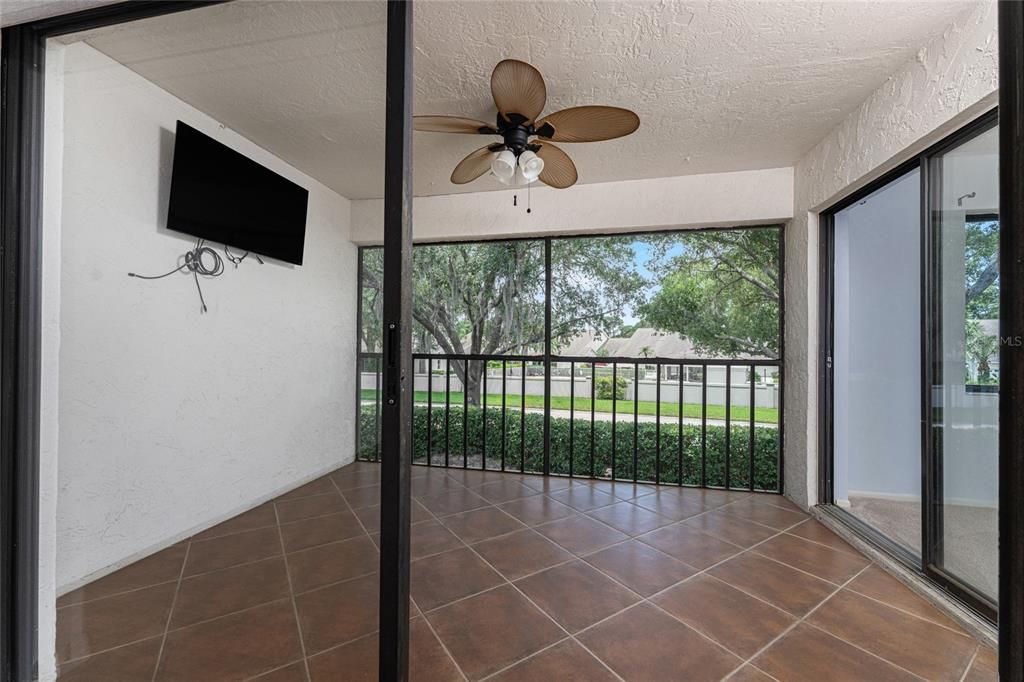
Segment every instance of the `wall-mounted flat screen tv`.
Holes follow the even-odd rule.
[[[167,227],[211,242],[298,265],[302,265],[309,191],[186,124],[177,121]]]

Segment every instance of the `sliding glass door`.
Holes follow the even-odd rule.
[[[927,556],[929,569],[995,602],[998,582],[998,434],[999,366],[999,227],[998,128],[994,125],[955,140],[929,160],[931,180],[931,276],[927,283],[932,310],[929,333],[931,362],[930,461],[932,468],[931,513],[931,553]]]
[[[831,358],[834,381],[834,502],[867,526],[875,529],[915,556],[921,555],[921,360],[920,242],[920,172],[914,169],[834,214],[834,351]]]
[[[840,520],[989,617],[994,617],[998,579],[998,503],[999,300],[998,131],[994,111],[823,214],[823,329],[822,496]]]

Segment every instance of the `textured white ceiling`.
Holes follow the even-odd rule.
[[[7,26],[24,23],[59,15],[79,11],[117,2],[119,0],[0,0],[0,26]]]
[[[520,58],[537,66],[547,81],[548,111],[581,104],[607,104],[635,109],[641,119],[640,131],[629,137],[607,142],[563,145],[578,165],[581,183],[790,166],[887,78],[973,2],[754,2],[746,0],[697,2],[417,2],[415,29],[415,113],[464,115],[492,121],[494,110],[489,91],[489,73],[501,58]],[[369,198],[383,195],[385,12],[384,2],[244,2],[231,3],[107,29],[85,36],[89,43],[348,197]],[[460,188],[447,180],[459,158],[496,138],[416,132],[414,155],[415,190],[419,196],[500,188],[488,176]]]

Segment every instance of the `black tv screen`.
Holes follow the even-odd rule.
[[[212,242],[295,264],[302,265],[308,197],[307,190],[184,123],[177,121],[167,227]]]

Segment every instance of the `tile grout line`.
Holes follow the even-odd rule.
[[[634,536],[628,536],[621,541],[607,546],[601,547],[589,552],[578,554],[571,552],[572,558],[560,563],[553,565],[519,578],[516,580],[520,580],[526,577],[570,563],[575,560],[582,560],[588,565],[634,594],[640,597],[639,601],[581,630],[580,632],[586,631],[623,612],[635,607],[640,603],[647,602],[652,606],[698,634],[709,641],[729,652],[735,654],[728,648],[713,640],[677,618],[663,609],[658,605],[650,601],[650,600],[671,589],[685,582],[714,568],[723,563],[748,552],[763,558],[782,565],[817,579],[822,580],[832,585],[836,584],[787,563],[769,556],[763,555],[753,550],[757,547],[781,535],[786,535],[832,551],[843,553],[848,555],[867,559],[861,555],[855,555],[829,546],[811,539],[800,536],[789,532],[795,528],[808,522],[813,520],[813,518],[805,518],[782,529],[773,528],[752,520],[737,516],[734,520],[741,523],[751,524],[758,527],[763,527],[775,531],[774,534],[746,548],[738,547],[740,551],[721,561],[711,565],[704,569],[647,597],[640,595],[627,586],[621,583],[617,580],[600,569],[586,561],[586,557],[590,557],[597,553],[618,545],[627,543],[631,540],[635,540],[656,551],[677,561],[680,560],[659,550],[655,547],[648,545],[641,540],[639,538],[666,527],[678,524],[683,524],[691,519],[695,518],[714,511],[718,511],[735,504],[752,498],[748,496],[705,511],[688,517],[684,517],[678,520],[672,521],[670,517],[662,517],[670,520],[671,522],[659,528]],[[555,520],[531,526],[513,531],[491,538],[487,538],[471,544],[467,543],[461,538],[456,535],[455,537],[476,556],[498,574],[506,583],[511,586],[529,602],[543,613],[559,627],[568,634],[568,638],[576,642],[593,656],[595,654],[577,640],[575,635],[570,634],[563,628],[552,618],[531,599],[520,590],[499,571],[485,559],[474,549],[474,545],[479,544],[488,540],[499,539],[515,533],[528,529],[536,531],[537,528],[551,524],[565,519],[555,519]],[[783,636],[798,625],[804,622],[807,617],[808,617],[827,602],[835,595],[861,574],[875,564],[869,560],[868,564],[861,569],[853,576],[840,585],[827,597],[820,602],[812,609],[764,647],[753,655],[755,657],[759,655]],[[604,522],[600,519],[589,516],[590,513],[613,505],[624,501],[636,504],[632,501],[638,498],[625,499],[617,498],[611,503],[583,511],[551,497],[549,493],[542,490],[535,493],[545,496],[550,500],[567,507],[573,510],[574,514],[563,518],[571,518],[574,516],[585,516],[588,518],[608,527],[617,532],[622,533],[619,529],[615,528]],[[826,630],[819,628],[812,623],[807,623],[808,626],[820,630],[837,639],[873,657],[893,665],[891,662],[877,655],[841,638]],[[448,605],[459,602],[498,588],[504,585],[499,585],[447,603],[429,611],[431,613]],[[448,529],[441,519],[449,517],[455,514],[466,513],[469,511],[476,511],[476,509],[439,516],[432,511],[428,509],[423,505],[426,510],[442,527]],[[776,609],[780,608],[769,603],[758,597],[726,581],[722,581],[729,586]],[[482,498],[489,505],[477,509],[484,509],[491,507],[503,512],[522,524],[521,520],[515,517],[505,510],[500,508],[498,504]],[[556,642],[520,660],[514,662],[501,670],[506,670],[560,642]],[[880,600],[875,599],[867,595],[861,595],[855,590],[850,590],[861,596],[863,596],[881,605],[893,608],[903,613],[902,609],[900,609]],[[690,528],[697,532],[704,533],[721,541],[727,542],[729,544],[735,544],[730,541],[715,534],[714,533],[695,528]],[[466,486],[446,472],[449,478],[469,492],[475,495],[480,496],[472,487]],[[743,661],[740,666],[730,673],[730,677],[743,667],[748,664],[756,668],[751,662],[754,658],[752,657]],[[771,502],[764,502],[776,508],[795,513],[800,513],[779,505],[772,504]],[[969,671],[974,659],[977,655],[977,646],[974,653],[964,673]],[[521,499],[526,499],[537,495],[528,495],[523,497],[505,501],[500,504],[504,504]],[[590,483],[590,479],[582,479],[578,482],[583,485]],[[915,616],[917,618],[936,625],[941,625],[927,619]],[[432,556],[436,556],[446,552],[440,552],[420,558],[423,559]],[[538,531],[536,532],[550,542],[554,542]],[[600,658],[595,656],[606,668],[608,667]],[[533,490],[532,487],[520,481],[524,486]],[[477,488],[487,484],[486,483],[477,484]],[[647,510],[659,516],[662,516],[651,510]],[[554,543],[552,543],[564,550],[566,549]],[[428,612],[421,611],[425,617]],[[642,509],[647,509],[638,505],[634,505]],[[493,672],[489,677],[498,674]],[[720,581],[721,579],[711,576],[713,578]],[[438,492],[437,496],[444,494]],[[902,669],[899,665],[894,667]],[[742,659],[742,655],[736,657]],[[677,489],[672,486],[671,490]],[[498,474],[503,472],[494,472]],[[445,550],[448,551],[456,551],[454,550]],[[516,475],[514,471],[512,475]],[[438,637],[439,642],[441,637]],[[908,613],[907,615],[914,615]],[[564,639],[559,641],[565,641]]]
[[[891,604],[873,596],[865,593],[853,587],[846,587],[847,590],[864,598],[897,611],[905,615],[945,629],[953,633],[961,636],[965,636],[977,642],[977,638],[970,635],[961,629],[954,628],[921,615],[912,612],[893,604]],[[876,566],[884,572],[884,569],[872,562],[872,566]],[[911,592],[916,597],[915,593]]]
[[[287,558],[277,505],[278,504],[274,503],[274,512],[277,523],[278,538],[280,543],[283,561],[288,584],[289,594],[295,620],[306,681],[311,679],[309,668],[308,658],[306,652],[305,639],[297,606],[295,593],[293,585],[289,563]]]
[[[464,682],[468,682],[469,678],[455,659],[449,648],[436,631],[433,625],[426,616],[426,611],[420,608],[417,603],[417,608],[423,621],[439,645],[448,657],[462,678]],[[410,594],[410,599],[414,604],[415,601]]]
[[[959,678],[959,682],[964,682],[973,667],[974,663],[978,656],[981,644],[980,644],[975,647],[975,650],[970,659],[965,669]]]
[[[181,585],[191,549],[191,539],[189,539],[186,549],[175,590],[168,613],[163,634],[157,656],[151,680],[155,682],[160,669],[168,633],[170,629],[170,624],[174,614],[174,610],[180,591]]]
[[[411,604],[415,604],[423,620],[456,669],[462,677],[464,681],[468,681],[468,677],[459,665],[449,650],[447,646],[436,632],[433,626],[426,617],[426,612],[417,605],[410,591],[410,600]],[[376,546],[370,534],[361,520],[346,498],[335,480],[331,477],[332,482],[338,491],[349,510],[353,514],[369,540]],[[378,628],[373,632],[379,632],[379,613],[378,616]],[[410,494],[410,502],[415,502],[414,498]],[[378,570],[379,568],[379,547],[378,549]],[[331,647],[331,649],[343,646],[338,644],[337,647]],[[410,520],[410,528],[414,525]],[[428,514],[431,513],[424,507]],[[412,563],[410,559],[410,568]]]
[[[178,582],[178,578],[169,579],[141,586],[118,591],[84,600],[67,604],[56,608],[56,612],[93,603],[106,599],[136,593],[145,590]]]
[[[588,648],[581,643],[577,638],[579,634],[589,630],[616,616],[645,602],[646,602],[656,609],[672,618],[687,628],[693,631],[716,646],[733,653],[729,648],[712,639],[695,628],[682,621],[666,611],[657,604],[653,603],[651,600],[672,589],[694,578],[695,576],[703,574],[728,561],[745,554],[749,553],[775,563],[782,565],[806,575],[833,585],[838,584],[821,577],[780,560],[773,557],[761,554],[755,550],[759,546],[783,535],[805,542],[825,550],[844,554],[863,559],[868,559],[859,554],[854,554],[832,547],[827,544],[815,541],[792,532],[796,527],[806,524],[814,519],[805,518],[793,524],[782,529],[773,528],[752,520],[741,517],[743,516],[729,518],[735,522],[757,527],[765,528],[774,531],[774,533],[760,541],[751,545],[747,548],[737,545],[733,542],[710,531],[706,531],[689,525],[687,522],[709,513],[716,511],[720,511],[726,508],[751,499],[749,495],[745,497],[704,511],[678,520],[674,520],[670,517],[663,516],[653,511],[637,505],[632,501],[637,498],[627,499],[616,498],[613,502],[606,505],[585,511],[573,507],[553,498],[549,494],[542,491],[535,491],[532,494],[498,503],[482,498],[486,505],[475,510],[471,510],[440,516],[423,506],[429,518],[419,523],[424,523],[433,520],[450,533],[452,532],[445,524],[443,520],[456,514],[464,514],[473,511],[479,511],[492,508],[496,509],[505,515],[519,523],[523,523],[523,527],[491,538],[486,538],[470,543],[467,542],[457,535],[453,533],[454,536],[463,547],[447,550],[422,557],[417,560],[424,559],[460,549],[469,549],[472,553],[475,556],[497,574],[504,582],[501,584],[462,598],[455,600],[434,608],[429,611],[419,610],[422,615],[427,626],[455,667],[464,678],[466,678],[465,672],[461,668],[455,660],[447,646],[441,639],[434,628],[427,615],[447,606],[501,587],[505,585],[509,585],[528,602],[551,620],[560,629],[566,633],[566,637],[558,640],[529,655],[515,661],[498,671],[487,676],[489,678],[494,676],[567,640],[571,640],[578,644],[592,656],[593,656],[606,668],[619,679],[622,679],[613,671],[598,657]],[[575,635],[571,634],[548,614],[542,609],[529,597],[519,589],[517,585],[500,571],[499,571],[474,548],[478,545],[489,540],[495,540],[507,537],[516,533],[520,533],[526,530],[531,530],[554,546],[568,552],[571,557],[566,560],[519,577],[515,580],[520,581],[533,575],[577,561],[582,561],[588,566],[615,583],[621,586],[632,594],[639,598],[638,601],[582,629]],[[609,575],[599,568],[590,563],[588,559],[599,553],[620,545],[622,545],[635,540],[647,548],[680,563],[689,566],[686,562],[664,552],[656,547],[649,545],[640,538],[654,533],[663,529],[675,525],[682,525],[696,532],[707,535],[721,541],[736,547],[739,551],[720,561],[707,567],[652,594],[648,597],[645,597],[628,586]],[[924,617],[904,610],[899,607],[861,592],[849,586],[852,582],[875,564],[869,560],[867,565],[862,568],[855,574],[836,587],[833,591],[810,610],[754,654],[752,657],[745,659],[741,656],[736,657],[744,661],[728,675],[733,676],[745,666],[749,665],[754,668],[760,670],[752,663],[753,659],[759,656],[776,643],[796,627],[806,622],[807,626],[824,633],[828,636],[836,639],[866,654],[871,657],[884,661],[888,664],[892,665],[901,670],[906,670],[898,665],[879,655],[865,649],[836,635],[824,628],[805,621],[814,613],[837,594],[845,589],[850,592],[885,607],[891,608],[902,614],[927,623],[941,627],[944,629],[968,638],[974,640],[970,636]],[[622,540],[584,552],[570,552],[560,545],[538,531],[537,529],[551,524],[578,516],[583,516],[625,536]],[[629,502],[638,508],[650,511],[656,515],[669,521],[665,525],[637,535],[631,535],[616,528],[598,518],[588,515],[592,512],[611,506],[618,504],[620,502]],[[526,524],[506,510],[498,506],[501,504],[507,504],[519,500],[529,499],[539,495],[544,496],[548,500],[564,506],[571,510],[572,514],[562,519],[557,519],[532,526]],[[189,538],[185,553],[176,583],[175,593],[172,599],[171,610],[169,611],[163,634],[162,633],[160,647],[154,671],[154,680],[159,670],[159,665],[162,660],[164,646],[168,635],[171,631],[170,624],[183,580],[185,579],[184,574],[188,559],[190,555],[191,546],[193,539]],[[284,561],[289,581],[289,591],[292,598],[293,610],[299,631],[300,638],[300,642],[303,652],[303,660],[306,670],[307,678],[309,674],[308,658],[305,653],[305,643],[302,637],[301,626],[298,622],[298,618],[297,605],[295,601],[296,595],[292,584],[284,544],[283,537],[282,525],[279,520],[279,515],[275,504],[274,510],[276,522],[275,526],[278,531],[278,539],[281,546],[281,556]],[[168,584],[176,581],[165,581],[159,583],[117,592],[92,599],[65,605],[59,608],[64,609],[70,607],[90,603],[111,597],[134,592],[150,588]],[[351,505],[333,477],[329,474],[326,474],[348,510],[356,519],[357,523],[365,536],[369,538],[370,534],[362,520]],[[110,651],[151,639],[147,637],[103,650],[90,653],[84,656],[64,661],[68,663],[82,660],[92,656]],[[709,578],[722,582],[730,587],[759,601],[775,609],[780,608],[762,599],[756,595],[751,594],[745,590],[732,584],[726,580],[708,574]],[[216,569],[188,577],[196,577],[234,568],[238,566],[249,565],[278,558],[276,556],[266,557],[249,562],[245,562],[231,566]],[[980,650],[980,646],[975,640],[975,647],[969,659],[963,672],[960,676],[961,680],[969,673],[977,658]],[[308,590],[303,594],[323,588],[361,578],[371,575],[376,572],[372,572],[348,578]],[[205,620],[190,624],[179,629],[196,625],[239,613],[264,605],[260,604],[251,607]],[[329,545],[357,539],[362,536],[357,535],[352,537],[323,543],[299,550],[299,552],[313,549]],[[210,540],[218,539],[245,532],[269,528],[271,526],[263,526],[263,527],[244,530],[213,537],[198,541],[203,542]],[[446,472],[445,477],[451,480],[463,490],[466,490],[474,495],[481,496],[474,489],[459,482]],[[313,519],[337,514],[342,512],[332,512],[330,513],[301,519],[288,523],[299,523]],[[266,671],[257,675],[255,679],[270,672],[292,665],[298,661],[293,661],[270,671]],[[292,499],[304,499],[318,495],[328,495],[331,493],[318,493],[314,495],[309,495]],[[588,479],[579,479],[578,485],[587,485],[591,481]],[[485,482],[481,484],[477,484],[477,488],[493,483],[499,482],[500,479],[493,481]],[[768,504],[784,511],[793,511],[783,507],[765,502]],[[326,651],[342,646],[349,642],[345,642],[326,649]],[[525,484],[520,481],[518,482],[527,489],[534,490],[531,486]],[[413,503],[423,505],[416,498],[412,498]],[[675,491],[677,487],[673,486],[668,489]],[[513,477],[519,474],[512,472]],[[445,494],[440,492],[437,496]],[[498,475],[501,472],[493,472]],[[411,602],[415,605],[415,599]],[[360,639],[366,635],[354,639]],[[375,505],[368,505],[369,508]],[[779,609],[787,613],[784,609]],[[369,486],[360,486],[364,488]],[[604,492],[599,489],[598,492]],[[690,568],[696,568],[691,565]]]
[[[303,661],[301,658],[289,662],[258,674],[257,675],[243,678],[241,682],[250,682],[257,681],[261,678],[264,678],[274,673],[278,672]]]
[[[866,649],[808,621],[809,617],[830,601],[853,581],[872,566],[873,561],[852,576],[806,613],[744,662],[743,666],[751,662],[801,624],[805,624],[824,633],[829,636],[870,656],[888,664],[919,679],[923,679],[922,677],[885,658]]]
[[[456,535],[454,536],[481,561],[499,576],[505,583],[492,588],[486,591],[498,589],[507,585],[514,590],[540,613],[553,623],[558,629],[565,633],[567,637],[574,641],[592,656],[613,675],[622,682],[626,682],[598,656],[581,642],[576,639],[573,634],[560,624],[554,618],[538,605],[516,585],[507,579],[505,575],[497,569],[471,546],[466,543]],[[510,666],[522,662],[526,656],[513,662]]]
[[[537,651],[530,654],[482,678],[478,682],[485,682],[494,678],[522,663],[534,658],[552,649],[565,642],[576,642],[570,635],[545,646]]]

